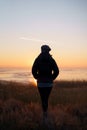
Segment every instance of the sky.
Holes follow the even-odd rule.
[[[39,54],[41,52],[40,47],[45,44],[49,45],[51,47],[52,51],[50,52],[57,63],[59,67],[68,67],[83,68],[87,68],[87,0],[0,0],[0,67],[31,67],[34,61],[34,60]]]

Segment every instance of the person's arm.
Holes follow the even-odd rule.
[[[32,73],[35,79],[39,78],[38,77],[38,67],[37,58],[34,62],[33,66],[32,67]]]
[[[54,59],[53,60],[52,65],[53,69],[52,74],[52,78],[54,81],[59,74],[59,69]]]

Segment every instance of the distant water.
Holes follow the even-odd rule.
[[[23,68],[22,69],[16,68],[0,68],[0,80],[12,81],[21,82],[28,83],[29,82],[33,82],[34,80],[34,79],[31,73],[31,70]],[[87,69],[60,69],[60,73],[56,80],[87,80]]]

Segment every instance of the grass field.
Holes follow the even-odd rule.
[[[46,120],[46,122],[43,122],[42,111],[41,105],[40,98],[37,87],[36,88],[34,84],[27,84],[12,82],[0,81],[0,130],[87,130],[87,81],[56,81],[54,84],[49,100],[48,117]]]

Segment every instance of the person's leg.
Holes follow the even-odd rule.
[[[38,87],[39,93],[41,98],[41,102],[43,111],[45,111],[45,92],[43,87]]]
[[[48,108],[48,100],[50,93],[52,89],[52,87],[41,87],[43,88],[39,87],[38,88],[41,98],[42,105],[43,111],[43,112],[47,112]]]

